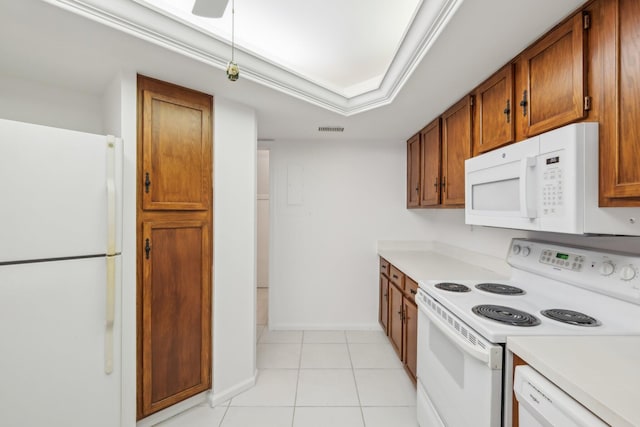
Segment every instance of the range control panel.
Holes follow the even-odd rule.
[[[541,253],[538,262],[551,265],[561,268],[579,271],[582,269],[586,258],[582,255],[568,252],[564,252],[548,249],[544,249]]]
[[[507,261],[512,267],[548,277],[629,301],[640,304],[640,254],[634,254],[579,247],[526,239],[512,239]]]

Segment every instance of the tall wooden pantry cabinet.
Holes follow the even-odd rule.
[[[212,382],[212,229],[212,120],[213,98],[208,95],[138,75],[138,109],[137,260],[137,415],[140,419],[211,388]]]

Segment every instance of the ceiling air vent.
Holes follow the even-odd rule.
[[[344,127],[332,126],[322,126],[318,127],[318,129],[319,132],[342,132],[344,131]]]

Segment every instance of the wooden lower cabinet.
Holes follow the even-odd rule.
[[[382,258],[380,258],[381,271],[380,278],[379,305],[380,309],[379,316],[380,323],[388,337],[396,353],[403,363],[404,367],[412,381],[416,384],[417,366],[417,325],[418,313],[414,298],[418,289],[419,284]]]
[[[379,313],[379,322],[384,331],[388,336],[389,301],[389,282],[388,278],[381,274],[380,277]]]
[[[415,382],[417,375],[417,322],[418,316],[417,305],[405,297],[403,302],[404,316],[405,319],[403,333],[403,355],[402,359],[406,370]]]
[[[389,285],[389,312],[388,327],[389,331],[388,335],[391,343],[399,357],[402,358],[403,325],[403,293],[395,284],[391,283]]]
[[[139,330],[140,337],[139,396],[139,415],[145,416],[211,388],[211,261],[206,255],[210,253],[210,231],[206,221],[159,221],[144,222],[142,234],[145,255],[142,261],[142,283],[140,301],[142,306]]]

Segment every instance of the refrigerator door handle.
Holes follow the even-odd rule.
[[[114,339],[113,335],[115,312],[115,292],[116,268],[114,255],[116,251],[116,190],[115,175],[116,171],[115,162],[115,137],[107,136],[107,175],[106,179],[107,191],[107,255],[106,260],[107,264],[106,291],[106,320],[105,343],[105,365],[104,369],[106,374],[111,374],[113,371],[113,355]]]
[[[107,256],[106,259],[107,264],[106,315],[105,348],[105,373],[110,375],[113,371],[114,324],[115,316],[115,292],[116,270],[116,256]]]
[[[109,135],[107,138],[107,174],[106,178],[107,192],[107,256],[116,254],[116,176],[116,152],[116,140],[114,136]]]

